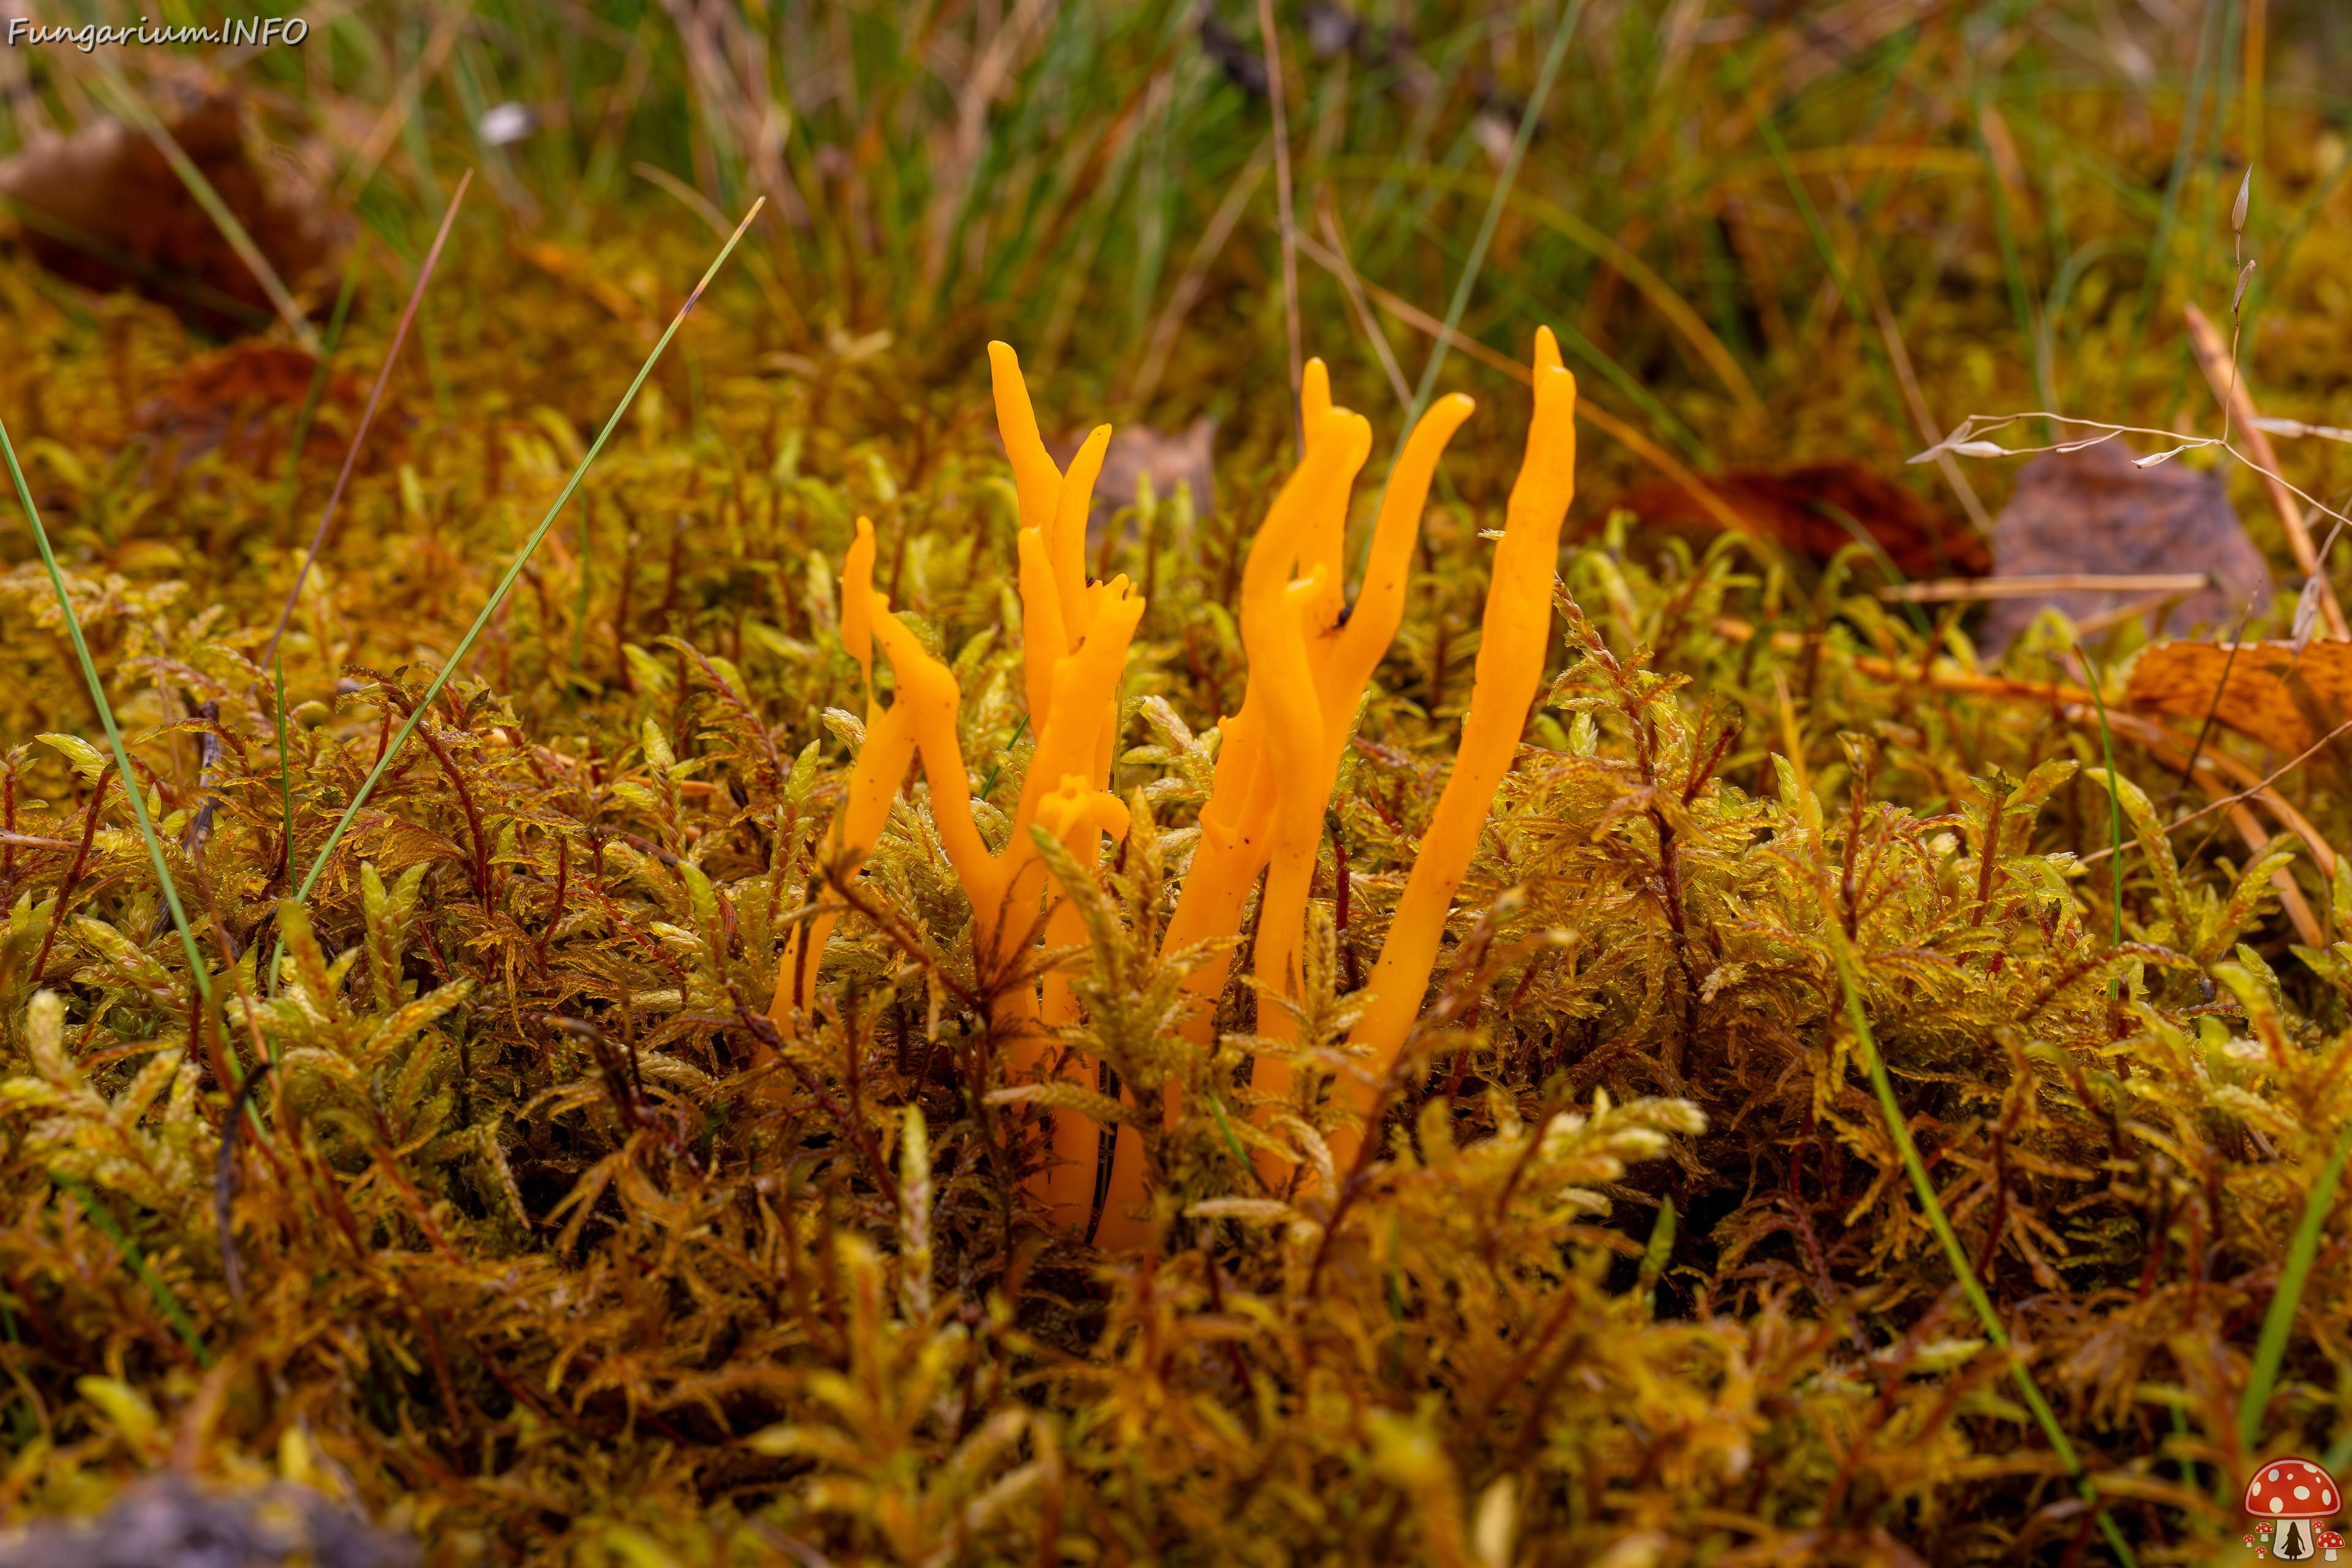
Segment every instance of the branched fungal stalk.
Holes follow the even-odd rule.
[[[1027,726],[1036,740],[1008,837],[992,853],[982,838],[957,727],[962,696],[952,672],[896,616],[872,582],[877,543],[862,516],[844,567],[840,635],[868,691],[864,743],[832,831],[835,858],[873,853],[911,762],[921,758],[932,827],[971,904],[971,959],[1009,1051],[1007,1100],[1025,1100],[1049,1118],[1048,1155],[1030,1188],[1059,1226],[1075,1230],[1089,1221],[1101,1144],[1089,1109],[1116,1135],[1097,1240],[1117,1248],[1148,1235],[1145,1132],[1085,1081],[1093,1063],[1057,1056],[1054,1035],[1083,1016],[1066,972],[1035,973],[1031,949],[1078,946],[1087,936],[1077,878],[1099,875],[1105,838],[1124,839],[1130,813],[1108,788],[1118,735],[1118,686],[1144,604],[1125,577],[1088,583],[1084,565],[1086,522],[1111,432],[1097,426],[1064,472],[1046,453],[1013,350],[990,344],[1000,432],[1015,474]],[[1402,619],[1411,560],[1438,457],[1475,405],[1459,394],[1441,400],[1410,434],[1375,521],[1366,578],[1351,610],[1340,582],[1350,489],[1371,447],[1370,422],[1332,402],[1327,366],[1307,365],[1301,396],[1306,450],[1254,540],[1240,584],[1240,629],[1251,672],[1240,710],[1223,718],[1211,795],[1200,813],[1201,840],[1159,944],[1163,962],[1190,964],[1175,1029],[1207,1060],[1214,1005],[1230,968],[1203,949],[1240,932],[1248,895],[1263,875],[1254,964],[1262,1043],[1296,1042],[1317,848],[1356,711]],[[1370,1001],[1354,1035],[1370,1076],[1342,1083],[1337,1102],[1360,1121],[1418,1013],[1447,916],[1501,776],[1509,769],[1542,668],[1559,529],[1573,491],[1575,385],[1547,328],[1535,345],[1536,413],[1496,563],[1464,746],[1372,977]],[[1249,1098],[1293,1136],[1254,1138],[1260,1179],[1270,1191],[1292,1184],[1292,1169],[1354,1159],[1355,1133],[1339,1135],[1324,1161],[1297,1144],[1323,1086],[1268,1056]],[[835,910],[799,922],[785,940],[771,1018],[782,1032],[809,1009]],[[1129,1106],[1159,1090],[1166,1127],[1180,1125],[1185,1085],[1173,1081],[1126,1085]],[[884,707],[873,676],[877,640],[896,679],[895,700]]]

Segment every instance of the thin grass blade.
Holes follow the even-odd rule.
[[[161,1311],[200,1364],[210,1369],[214,1361],[197,1328],[167,1284],[155,1273],[137,1243],[123,1230],[110,1209],[79,1179],[58,1173],[51,1173],[51,1181],[59,1188],[74,1196],[83,1210],[115,1244],[133,1273],[140,1279]]]
[[[1910,1131],[1863,1005],[1853,960],[1831,889],[1825,882],[1821,889],[1824,919],[1822,931],[1832,950],[1852,1028],[1886,1123],[1928,1222],[1989,1340],[2006,1354],[2011,1350],[2007,1329],[1980,1281],[1941,1204]],[[2053,1450],[2076,1481],[2086,1501],[2095,1502],[2097,1491],[2078,1454],[2024,1362],[2011,1355],[2011,1378]],[[2117,1561],[2127,1568],[2137,1568],[2137,1561],[2110,1512],[2102,1509],[2098,1515],[2101,1531]]]
[[[1480,226],[1449,305],[1443,332],[1437,337],[1400,428],[1389,468],[1392,471],[1402,456],[1406,443],[1433,396],[1437,380],[1469,301],[1532,136],[1587,5],[1587,0],[1570,0],[1555,30]],[[1367,531],[1358,575],[1369,561],[1372,539]]]
[[[536,528],[497,584],[489,598],[410,714],[387,744],[376,764],[343,812],[295,892],[298,900],[306,900],[351,825],[408,739],[455,673],[579,487],[681,326],[741,240],[766,201],[759,198],[717,256],[650,352],[633,382]]]
[[[276,658],[280,639],[310,573],[321,550],[391,376],[473,176],[470,168],[461,178],[455,194],[444,212],[436,236],[421,266],[394,336],[352,441],[334,488],[286,600],[261,662],[267,666]]]
[[[290,762],[288,740],[283,660],[281,653],[275,661],[275,712],[283,814],[283,837],[280,875],[291,877],[293,841],[293,819],[290,787]]]
[[[78,660],[110,743],[117,769],[186,958],[192,981],[208,1015],[211,1002],[210,974],[195,942],[177,889],[103,684],[89,647],[53,550],[4,419],[0,419],[0,449],[50,580]]]
[[[344,329],[361,267],[361,247],[356,246],[345,270],[310,383],[289,443],[274,528],[281,533],[294,501],[300,459],[330,378],[331,363]]]
[[[2352,1154],[2352,1129],[2339,1135],[2327,1163],[2312,1187],[2289,1248],[2278,1286],[2266,1310],[2239,1413],[2239,1434],[2242,1447],[2250,1454],[2255,1449],[2263,1415],[2277,1380],[2300,1303],[2315,1258],[2321,1230],[2332,1207],[2348,1154]]]
[[[1911,1133],[1868,1019],[1832,885],[1825,879],[1817,886],[1822,911],[1822,936],[1830,948],[1852,1030],[1890,1133],[1928,1223],[1988,1339],[2006,1354],[2011,1351],[2010,1336],[1950,1223]],[[2077,1453],[2025,1363],[2011,1355],[2011,1377],[2051,1447],[2089,1501],[2098,1495]],[[1781,731],[1801,797],[1812,790],[1793,705],[1784,679],[1776,671],[1775,681]],[[2101,1531],[2122,1568],[2137,1568],[2136,1558],[2109,1511],[2099,1511]]]
[[[2113,908],[2112,942],[2119,948],[2124,941],[2122,904],[2123,821],[2112,735],[2105,710],[2101,676],[2090,657],[2078,640],[2074,646],[2088,678],[2085,683],[2093,697],[2099,721],[2111,809],[2111,901]],[[2109,996],[2116,995],[2120,979],[2110,979]]]

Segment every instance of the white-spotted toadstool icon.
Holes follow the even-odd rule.
[[[2318,1555],[2318,1528],[2313,1521],[2329,1520],[2341,1511],[2342,1500],[2335,1480],[2317,1464],[2300,1458],[2282,1458],[2263,1465],[2248,1482],[2243,1505],[2247,1512],[2276,1526],[2269,1553],[2283,1562],[2308,1561]]]
[[[2322,1551],[2326,1561],[2333,1562],[2337,1560],[2337,1551],[2346,1545],[2345,1536],[2334,1530],[2323,1530],[2316,1532],[2316,1544]]]

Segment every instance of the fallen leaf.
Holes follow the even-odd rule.
[[[2228,643],[2181,641],[2148,647],[2131,663],[2126,698],[2136,710],[2186,718],[2201,723],[2210,710],[2218,723],[2259,741],[2286,758],[2301,753],[2352,715],[2352,642],[2321,640],[2304,647],[2299,658],[2294,643],[2278,641],[2238,644],[2234,659]]]
[[[262,288],[146,133],[112,119],[100,119],[66,136],[36,142],[0,164],[0,190],[16,209],[25,247],[48,271],[100,292],[132,289],[168,306],[192,325],[225,338],[268,325],[275,317]],[[249,153],[239,101],[229,95],[182,92],[176,109],[161,105],[163,121],[289,289],[300,293],[328,274],[349,224],[319,211],[288,162],[272,159],[267,168]]]
[[[1994,576],[2080,574],[2127,574],[2209,573],[2220,584],[2149,612],[2155,630],[2233,626],[2252,598],[2266,600],[2272,588],[2268,569],[2231,509],[2219,477],[2173,464],[2137,467],[2140,456],[2114,439],[2071,453],[2042,453],[2025,464],[2008,504],[1996,521],[1993,541]],[[2003,648],[2046,606],[2054,605],[2077,622],[2152,597],[2127,592],[2067,592],[1996,602],[1978,631],[1978,645],[1989,657]]]
[[[193,362],[161,393],[140,405],[134,418],[142,438],[158,450],[172,450],[174,473],[202,456],[226,445],[232,458],[252,465],[282,451],[316,372],[315,356],[290,345],[246,341]],[[321,407],[356,408],[362,392],[358,376],[348,374],[331,376],[321,395]],[[320,420],[312,424],[305,449],[310,456],[341,455],[347,436]]]
[[[1992,557],[1977,533],[1935,510],[1911,490],[1857,463],[1841,461],[1808,465],[1780,471],[1738,470],[1703,479],[1737,512],[1778,543],[1815,561],[1825,562],[1857,540],[1848,520],[1869,537],[1906,579],[1983,574],[1992,569]],[[1718,531],[1715,521],[1685,489],[1663,482],[1639,488],[1612,504],[1638,515],[1648,527],[1709,538]]]

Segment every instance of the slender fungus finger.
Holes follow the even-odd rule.
[[[1315,439],[1321,420],[1331,410],[1333,404],[1328,364],[1319,356],[1307,361],[1302,380],[1300,406],[1303,425],[1309,441]]]
[[[1045,449],[1015,351],[1004,342],[992,341],[988,345],[993,395],[1000,433],[1014,474],[1022,527],[1045,532],[1054,517],[1063,474]],[[1024,616],[1034,607],[1024,603]]]
[[[1387,1077],[1418,1015],[1454,893],[1466,871],[1496,789],[1509,768],[1540,679],[1547,644],[1559,531],[1574,490],[1575,378],[1562,366],[1550,330],[1540,329],[1535,351],[1535,411],[1523,465],[1508,503],[1504,537],[1497,546],[1476,661],[1474,692],[1454,770],[1420,850],[1369,984],[1373,995],[1350,1037],[1370,1050],[1363,1068],[1373,1084]],[[1366,1119],[1376,1110],[1376,1093],[1366,1081],[1345,1076],[1335,1088],[1335,1101]],[[1341,1127],[1328,1138],[1335,1163],[1343,1170],[1352,1164],[1361,1142],[1359,1131]]]
[[[1466,398],[1449,398],[1417,429],[1381,511],[1380,568],[1396,579],[1380,611],[1353,636],[1342,636],[1339,557],[1351,486],[1370,450],[1370,423],[1331,403],[1328,366],[1310,361],[1300,388],[1304,453],[1253,542],[1242,585],[1243,640],[1250,659],[1250,681],[1238,711],[1223,719],[1210,797],[1199,815],[1201,840],[1162,940],[1164,954],[1238,929],[1251,887],[1265,871],[1257,952],[1261,1032],[1284,1038],[1291,1023],[1276,999],[1294,991],[1318,833],[1359,695],[1402,616],[1403,572],[1437,455],[1473,406]],[[1134,1245],[1145,1233],[1133,1212],[1144,1194],[1141,1140],[1124,1131],[1115,1140],[1107,1207],[1097,1237],[1107,1247]],[[1224,983],[1230,961],[1197,966],[1184,984],[1198,1005],[1179,1029],[1197,1046],[1207,1046],[1213,1024],[1209,1006]],[[1277,1098],[1290,1092],[1290,1075],[1270,1066],[1261,1088]],[[1170,1127],[1181,1116],[1181,1085],[1170,1083],[1164,1100]]]
[[[1051,1153],[1037,1189],[1055,1226],[1081,1230],[1091,1214],[1099,1139],[1095,1124],[1076,1110],[1049,1111]],[[1082,867],[1092,868],[1099,859],[1099,843],[1107,818],[1100,804],[1112,798],[1089,787],[1086,775],[1064,774],[1059,788],[1040,805],[1036,821]],[[1048,1028],[1076,1023],[1083,1013],[1066,974],[1050,972],[1045,978],[1041,1020]],[[1084,921],[1066,888],[1048,919],[1044,938],[1048,948],[1062,948],[1084,942]],[[1037,1058],[1053,1052],[1053,1041],[1042,1036],[1035,1040]],[[1121,808],[1117,818],[1123,835],[1125,813]]]
[[[1105,839],[1125,837],[1127,810],[1107,789],[1117,743],[1118,689],[1144,604],[1127,579],[1085,581],[1085,524],[1111,432],[1097,426],[1064,474],[1045,453],[1017,360],[1007,346],[990,345],[997,410],[1021,504],[1018,574],[1026,635],[1023,663],[1034,748],[1006,844],[992,855],[978,830],[957,728],[961,698],[952,672],[923,646],[871,584],[877,542],[864,518],[844,564],[841,634],[867,686],[867,734],[833,829],[839,849],[871,854],[912,760],[920,757],[937,837],[971,901],[978,972],[1001,978],[1023,967],[1005,942],[1027,939],[1040,912],[1050,948],[1079,944],[1085,889],[1055,885],[1032,828],[1061,845],[1073,874],[1097,875]],[[1252,673],[1239,711],[1227,717],[1196,852],[1162,940],[1167,953],[1236,930],[1250,889],[1265,873],[1256,964],[1263,1035],[1282,1040],[1297,1031],[1283,999],[1298,994],[1305,920],[1323,817],[1361,692],[1400,623],[1413,543],[1438,456],[1473,407],[1465,397],[1441,401],[1410,435],[1381,508],[1356,615],[1341,616],[1340,554],[1352,485],[1370,448],[1370,423],[1331,403],[1328,367],[1317,361],[1301,387],[1305,449],[1253,542],[1241,584],[1239,623]],[[1573,387],[1548,332],[1538,338],[1537,418],[1496,560],[1464,747],[1374,975],[1375,1002],[1356,1034],[1383,1067],[1402,1043],[1492,791],[1508,766],[1541,664],[1557,537],[1573,484]],[[1039,982],[992,980],[999,1019],[1012,1027],[1006,1069],[1016,1081],[1087,1069],[1055,1037],[1083,1016],[1071,974],[1052,971]],[[1099,1137],[1086,1115],[1045,1110],[1046,1160],[1027,1186],[1058,1228],[1077,1229],[1090,1214]],[[1140,1240],[1141,1142],[1132,1134],[1116,1141],[1101,1241],[1116,1247]],[[804,1003],[835,921],[810,921],[782,944],[773,1015],[784,1026]],[[1204,963],[1185,983],[1197,1000],[1213,999],[1230,964]],[[1294,1092],[1293,1074],[1270,1065],[1260,1098],[1279,1104]],[[897,678],[887,709],[874,691],[876,643]],[[1197,1005],[1181,1030],[1205,1046],[1212,1019]],[[1172,1083],[1167,1113],[1181,1113]],[[1287,1175],[1269,1160],[1268,1181]]]
[[[1306,822],[1306,876],[1310,880],[1323,797],[1304,783],[1325,748],[1320,708],[1305,650],[1315,605],[1335,600],[1336,547],[1331,570],[1292,579],[1318,519],[1345,516],[1347,491],[1370,448],[1369,422],[1329,403],[1328,373],[1318,361],[1309,369],[1303,390],[1305,451],[1253,542],[1242,583],[1243,637],[1252,673],[1239,712],[1224,719],[1210,797],[1200,812],[1201,838],[1161,942],[1164,955],[1238,929],[1251,887],[1268,867],[1286,822],[1295,845]],[[1130,1212],[1144,1196],[1141,1141],[1123,1131],[1115,1138],[1113,1165],[1098,1240],[1109,1248],[1135,1245],[1144,1229]],[[1201,963],[1183,983],[1195,1005],[1178,1031],[1199,1048],[1210,1045],[1213,1004],[1228,975],[1231,958]],[[1260,955],[1260,983],[1274,985],[1298,952],[1296,933],[1284,943],[1292,918],[1279,915],[1259,930],[1276,933]],[[1270,879],[1264,910],[1289,907],[1303,922],[1305,888],[1294,865],[1279,883]],[[1175,1126],[1182,1114],[1182,1086],[1170,1082],[1163,1103],[1168,1126]],[[1261,1028],[1283,1026],[1278,1005],[1269,1001],[1261,1008]]]
[[[1261,761],[1266,743],[1264,688],[1254,660],[1251,681],[1239,712],[1220,724],[1223,738],[1209,800],[1199,814],[1202,837],[1162,938],[1162,952],[1171,953],[1236,929],[1242,907],[1268,855],[1273,785],[1260,784]],[[1332,418],[1357,419],[1358,416],[1328,414],[1312,426],[1304,459],[1281,489],[1252,547],[1243,577],[1244,625],[1249,625],[1253,602],[1283,592],[1297,557],[1297,538],[1323,490],[1339,478],[1346,453],[1338,443],[1321,439]],[[1189,993],[1213,1001],[1224,984],[1225,968],[1214,962],[1199,966],[1185,982]],[[1198,1013],[1184,1026],[1187,1037],[1205,1045],[1211,1025],[1204,1013]],[[1178,1100],[1171,1094],[1170,1116],[1179,1114]]]
[[[843,569],[840,632],[844,648],[860,668],[862,680],[866,687],[869,719],[877,710],[877,700],[872,679],[873,616],[871,578],[877,548],[870,519],[861,516],[856,520],[855,539],[845,557]]]
[[[870,854],[887,819],[890,805],[914,753],[916,738],[905,703],[887,711],[880,707],[872,678],[876,600],[882,599],[882,614],[887,615],[887,600],[870,588],[877,547],[870,520],[861,517],[843,569],[841,633],[845,648],[860,667],[867,691],[866,735],[835,826],[837,848]],[[792,1033],[792,1012],[806,1005],[814,985],[817,967],[838,916],[827,913],[796,926],[780,953],[779,980],[769,1013],[781,1032]]]
[[[1256,976],[1260,989],[1257,1032],[1263,1037],[1284,1041],[1297,1037],[1296,1023],[1276,999],[1298,992],[1297,961],[1322,821],[1322,805],[1311,785],[1323,751],[1323,726],[1297,614],[1322,593],[1328,571],[1319,566],[1309,579],[1292,584],[1286,603],[1276,606],[1267,631],[1253,647],[1254,661],[1262,661],[1269,676],[1269,761],[1272,777],[1285,782],[1270,826],[1270,861],[1262,899],[1256,949]],[[1256,1088],[1277,1100],[1288,1096],[1294,1077],[1285,1065],[1262,1062]]]
[[[1086,635],[1094,611],[1086,574],[1086,532],[1094,490],[1107,455],[1112,427],[1107,424],[1095,427],[1073,459],[1059,489],[1048,550],[1069,648],[1074,649]]]
[[[887,597],[872,595],[879,614],[875,633],[890,662],[898,687],[891,714],[904,713],[931,784],[929,805],[936,835],[970,896],[982,886],[992,859],[973,819],[968,787],[943,787],[940,781],[968,780],[957,729],[961,693],[950,669],[926,651],[909,629],[887,612]]]
[[[1438,400],[1413,429],[1390,479],[1377,522],[1367,570],[1347,624],[1336,633],[1334,657],[1346,661],[1335,670],[1332,689],[1359,690],[1383,657],[1402,620],[1412,552],[1419,536],[1421,520],[1438,460],[1454,433],[1475,408],[1473,399],[1456,393]]]

